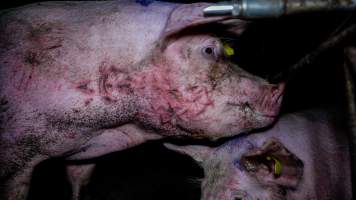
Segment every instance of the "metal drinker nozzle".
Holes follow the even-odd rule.
[[[284,15],[302,13],[320,11],[345,10],[356,10],[356,0],[234,0],[230,2],[226,2],[207,7],[203,11],[205,16],[219,16],[224,15],[233,16],[237,18],[247,19],[266,18],[275,18]]]

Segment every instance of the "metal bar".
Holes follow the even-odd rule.
[[[355,65],[356,63],[352,63],[347,60],[344,65],[345,77],[345,81],[346,91],[348,115],[349,135],[350,152],[351,164],[351,172],[352,178],[351,176],[352,184],[352,193],[353,197],[356,197],[356,121],[355,90],[355,83],[354,79],[356,74],[356,67]]]

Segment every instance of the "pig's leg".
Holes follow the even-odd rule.
[[[44,160],[44,159],[45,158],[42,157],[38,158],[34,158],[29,162],[26,163],[22,168],[17,170],[13,175],[7,177],[6,180],[2,180],[1,186],[1,190],[0,199],[5,200],[25,200],[27,197],[28,192],[34,167],[40,162]]]
[[[27,196],[31,178],[33,167],[31,166],[29,167],[24,169],[19,173],[12,178],[13,179],[6,183],[5,190],[5,199],[10,200],[25,200]]]
[[[67,158],[67,160],[82,160],[89,159],[101,156],[109,153],[118,151],[133,147],[145,142],[149,140],[154,140],[159,139],[162,137],[154,133],[148,132],[142,129],[134,124],[127,124],[117,128],[104,130],[99,136],[93,138],[83,145],[78,152],[79,153],[74,154]],[[80,199],[80,192],[82,187],[89,183],[90,178],[96,164],[88,164],[86,165],[68,165],[67,168],[68,178],[72,187],[72,199],[76,200]]]
[[[72,191],[72,200],[78,200],[80,199],[80,195],[81,189],[82,188],[88,184],[93,171],[95,166],[95,164],[90,164],[76,165],[72,164],[74,165],[69,165],[65,168],[67,168],[67,171],[68,179],[71,185]]]

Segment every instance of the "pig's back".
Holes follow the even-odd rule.
[[[44,75],[49,81],[58,80],[73,81],[82,77],[95,76],[99,66],[102,62],[113,63],[124,66],[131,65],[140,61],[148,54],[159,37],[166,23],[168,15],[175,6],[174,4],[154,3],[147,7],[130,1],[92,1],[88,2],[43,2],[3,11],[0,18],[1,34],[0,42],[1,80],[4,84],[8,83],[21,82],[22,76],[31,76],[21,74],[21,72],[33,73],[31,79]]]
[[[90,89],[98,89],[96,83],[99,78],[101,66],[113,66],[119,69],[123,66],[136,66],[150,53],[165,25],[169,14],[176,5],[163,3],[154,3],[147,7],[130,1],[96,1],[84,2],[41,2],[3,11],[0,14],[0,98],[4,98],[16,108],[15,114],[26,115],[23,111],[30,113],[47,111],[51,109],[63,110],[80,106],[77,101],[82,99],[84,94],[75,90],[83,83],[91,82]]]
[[[94,98],[90,108],[93,113],[102,103],[98,96],[100,73],[100,66],[113,66],[118,69],[124,66],[136,65],[151,52],[153,46],[163,30],[169,14],[176,4],[154,3],[147,7],[128,1],[93,1],[83,2],[42,2],[2,11],[0,15],[0,121],[1,138],[17,138],[27,134],[35,129],[47,132],[48,118],[54,115],[69,113],[85,108],[85,102]],[[28,125],[32,130],[24,130]],[[5,101],[6,105],[1,105]]]

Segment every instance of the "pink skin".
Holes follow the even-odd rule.
[[[229,135],[238,132],[247,131],[253,128],[259,128],[271,123],[278,112],[276,108],[280,103],[283,85],[278,86],[269,84],[263,80],[248,74],[240,69],[233,70],[233,64],[227,62],[220,57],[223,51],[220,42],[215,38],[207,34],[187,36],[177,40],[173,43],[167,46],[161,57],[154,61],[155,66],[149,69],[155,72],[148,72],[148,76],[139,79],[144,85],[148,85],[148,87],[137,89],[148,99],[152,99],[152,103],[147,111],[149,114],[148,118],[157,122],[159,127],[163,126],[173,130],[174,132],[178,131],[184,134],[194,134],[198,137],[204,137],[217,138],[222,134]],[[206,47],[213,48],[216,55],[206,55],[202,52]],[[191,76],[186,76],[186,74],[191,74]],[[185,127],[180,130],[179,127]],[[156,70],[156,66],[160,66]]]
[[[70,165],[66,166],[66,169],[68,177],[69,183],[71,184],[72,192],[72,198],[73,200],[80,199],[80,190],[81,188],[89,183],[91,175],[95,167],[95,164],[86,164],[84,165]]]
[[[310,111],[302,113],[285,115],[270,129],[266,131],[235,138],[216,148],[196,145],[186,146],[165,145],[170,149],[191,156],[204,170],[205,176],[202,182],[202,200],[233,200],[238,199],[247,200],[266,199],[270,200],[293,199],[318,199],[322,200],[333,199],[351,199],[351,188],[349,154],[347,135],[335,121],[336,117],[319,111]],[[282,164],[282,171],[280,175],[276,176],[273,171],[274,167],[273,161],[262,160],[266,155],[275,156]],[[260,158],[254,160],[250,158]]]
[[[166,136],[216,139],[263,127],[272,123],[279,110],[284,84],[273,85],[246,72],[229,62],[223,52],[221,42],[211,33],[183,34],[179,32],[197,25],[222,22],[223,18],[203,18],[201,10],[209,4],[180,5],[158,2],[146,7],[127,1],[106,1],[102,2],[48,2],[30,5],[7,12],[0,19],[0,111],[0,151],[2,152],[0,160],[0,175],[5,193],[4,199],[24,199],[33,167],[40,162],[51,157],[62,157],[66,159],[86,159],[129,148],[149,140],[158,139]],[[239,26],[235,26],[236,33],[242,32],[244,22],[238,21]],[[212,51],[204,52],[209,47]]]

